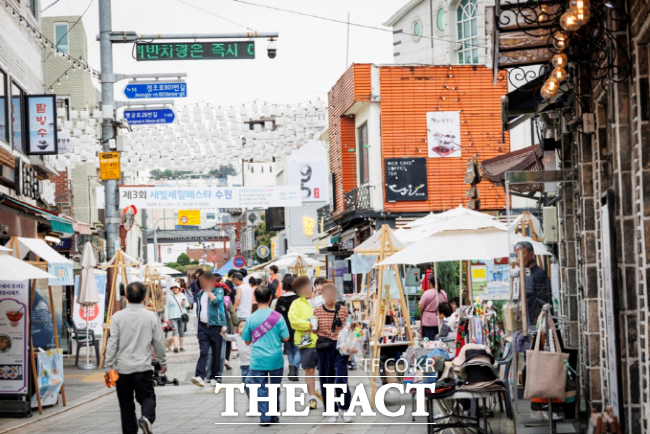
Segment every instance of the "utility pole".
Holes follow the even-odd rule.
[[[102,109],[103,113],[102,124],[102,152],[110,152],[109,140],[115,139],[114,114],[115,110],[114,97],[113,54],[110,37],[112,25],[111,12],[111,0],[99,0],[100,42]],[[105,200],[105,216],[107,244],[107,258],[114,258],[119,240],[118,226],[120,222],[118,211],[118,180],[108,180],[104,182]],[[107,117],[108,112],[113,114]]]

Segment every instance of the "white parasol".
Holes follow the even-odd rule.
[[[325,266],[325,264],[317,260],[310,258],[306,255],[298,252],[294,252],[286,255],[280,258],[276,261],[264,267],[268,270],[271,265],[276,265],[279,269],[285,269],[295,267],[300,261],[303,267],[307,268],[312,267],[321,267]]]
[[[84,246],[81,263],[82,268],[79,280],[79,288],[77,296],[77,303],[85,307],[86,325],[86,363],[79,365],[79,369],[85,369],[89,370],[98,368],[94,364],[90,363],[89,332],[88,308],[92,307],[101,301],[94,275],[94,268],[97,264],[94,254],[92,246],[90,242],[86,242]]]
[[[46,279],[55,278],[57,277],[32,265],[22,260],[5,253],[0,253],[0,279],[4,281],[23,281],[33,279]]]
[[[396,253],[378,265],[409,264],[414,265],[418,264],[451,261],[500,258],[509,256],[511,248],[508,243],[508,231],[495,227],[470,230],[454,230],[439,232],[413,244]],[[510,241],[513,245],[521,241],[527,241],[533,245],[536,255],[550,255],[542,243],[535,241],[530,238],[510,233]]]

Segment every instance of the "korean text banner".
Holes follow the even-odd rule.
[[[55,95],[31,95],[26,97],[26,116],[27,124],[26,147],[28,155],[52,155],[57,154],[57,149],[56,108]]]
[[[221,188],[217,187],[195,188],[153,187],[120,187],[120,201],[119,205],[121,209],[133,205],[138,209],[162,209],[166,208],[189,209],[222,208],[245,208],[290,207],[302,206],[299,186],[276,186],[274,187],[229,187]]]

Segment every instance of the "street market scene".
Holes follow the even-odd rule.
[[[0,433],[297,433],[650,434],[650,326],[648,322],[650,241],[650,14],[641,0],[311,0],[1,0],[0,5]]]

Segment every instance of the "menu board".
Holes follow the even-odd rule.
[[[387,158],[384,160],[385,170],[385,194],[387,202],[410,201],[428,200],[427,175],[426,158]]]
[[[28,335],[27,331],[28,323],[28,317],[29,285],[27,280],[23,281],[0,281],[0,394],[27,394],[27,367]]]

